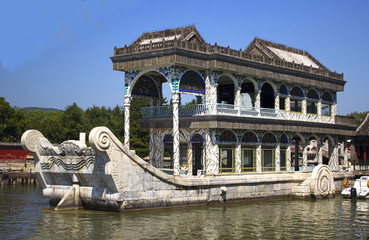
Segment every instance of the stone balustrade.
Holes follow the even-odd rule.
[[[266,108],[247,107],[243,107],[229,104],[221,104],[201,104],[187,105],[179,106],[179,116],[188,116],[221,115],[233,116],[263,118],[268,118],[282,120],[291,120],[302,121],[315,122],[328,123],[335,124],[335,118],[331,116],[320,116],[316,115],[299,113],[291,112],[287,112],[283,110]],[[141,108],[142,117],[146,118],[149,117],[169,117],[173,116],[173,106],[167,105],[163,106],[145,107]]]

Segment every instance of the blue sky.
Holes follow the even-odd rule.
[[[346,82],[345,91],[338,94],[338,113],[342,115],[355,111],[369,111],[368,73],[369,67],[369,1],[241,1],[191,1],[151,1],[147,0],[107,1],[38,1],[0,0],[0,95],[13,106],[26,107],[46,107],[62,109],[74,102],[85,109],[94,105],[112,107],[123,104],[124,84],[124,74],[112,70],[112,64],[109,57],[113,55],[114,46],[121,47],[134,41],[144,32],[160,30],[194,24],[206,42],[230,47],[234,49],[245,49],[255,37],[287,45],[307,51],[332,71],[343,72]]]

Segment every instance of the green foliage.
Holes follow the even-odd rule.
[[[139,125],[139,118],[141,118],[141,110],[140,112],[141,107],[146,107],[151,105],[147,99],[139,98],[133,98],[131,102],[130,109],[130,142],[131,148],[135,150],[137,155],[143,158],[147,156],[149,153],[149,130],[141,129]]]
[[[4,97],[0,97],[0,141],[7,142],[14,142],[18,140],[21,136],[24,130],[25,124],[24,120],[24,116],[20,109],[11,107],[8,102],[6,102]]]
[[[348,117],[356,118],[355,119],[356,126],[359,126],[363,120],[364,120],[366,115],[369,112],[355,112],[357,111],[351,113],[346,115]]]
[[[60,143],[66,140],[75,139],[79,139],[79,133],[84,132],[88,134],[94,127],[101,126],[106,126],[117,136],[119,140],[123,142],[124,138],[124,108],[117,106],[112,109],[110,108],[94,106],[89,108],[84,111],[75,103],[66,107],[64,111],[55,110],[49,111],[20,109],[16,107],[11,107],[5,98],[0,97],[0,141],[11,142],[19,142],[24,131],[31,129],[39,130],[51,143]],[[139,108],[151,105],[147,99],[134,98],[131,103],[130,112],[131,119],[130,124],[130,138],[131,148],[134,149],[139,156],[144,157],[148,155],[149,151],[149,130],[145,130],[140,128],[138,119],[141,118],[141,112]]]

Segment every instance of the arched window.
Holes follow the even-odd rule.
[[[300,136],[296,135],[293,138],[291,145],[291,169],[295,171],[297,171],[302,170],[301,165],[302,167],[302,153],[303,147],[302,143],[306,140],[303,140]],[[297,162],[296,160],[297,157]]]
[[[219,172],[221,173],[234,172],[235,170],[235,145],[233,145],[237,142],[237,138],[231,131],[227,130],[226,130],[221,133],[221,134],[219,138],[219,142],[223,144],[219,144]]]
[[[279,103],[279,109],[283,110],[287,109],[286,108],[285,104],[288,93],[288,89],[287,89],[286,85],[282,84],[279,89],[280,96]]]
[[[322,95],[322,99],[323,101],[332,103],[333,102],[333,98],[331,94],[327,92],[326,92]]]
[[[241,142],[246,143],[257,143],[258,141],[257,136],[252,132],[246,132],[243,137],[241,141]]]
[[[316,90],[312,89],[310,89],[307,94],[307,113],[310,114],[318,114],[318,105],[317,101],[319,100],[319,96]]]
[[[132,91],[132,95],[136,95],[150,97],[159,97],[159,92],[157,87],[155,83],[150,77],[146,76],[141,76],[134,85]]]
[[[187,71],[182,77],[180,81],[179,87],[179,91],[193,93],[197,93],[204,94],[205,92],[205,84],[201,76],[197,73],[193,71]]]
[[[331,107],[333,103],[333,98],[331,94],[327,92],[325,92],[322,96],[322,100],[321,109],[322,107],[321,114],[324,116],[330,116],[332,115],[331,111]]]
[[[307,98],[310,99],[319,100],[319,96],[316,90],[312,89],[310,89],[307,94]]]
[[[197,175],[198,170],[204,169],[203,168],[203,164],[202,160],[203,154],[203,146],[204,138],[199,134],[197,133],[193,135],[191,139],[192,151],[192,173],[193,175]]]
[[[284,95],[288,95],[288,91],[286,85],[284,84],[282,84],[279,89],[279,93]]]
[[[232,143],[236,143],[237,141],[237,139],[234,133],[228,130],[226,130],[222,132],[219,138],[220,143],[221,142]]]
[[[241,141],[242,143],[241,151],[242,155],[241,156],[242,160],[241,171],[244,172],[255,172],[256,170],[256,147],[255,143],[259,142],[258,141],[257,136],[252,132],[246,132],[243,137]]]
[[[286,134],[284,132],[281,136],[280,141],[281,144],[288,144],[289,140],[288,142],[288,138]]]
[[[163,139],[163,142],[166,143],[173,143],[173,136],[170,134],[166,134]]]
[[[234,104],[234,83],[232,79],[229,76],[225,75],[221,75],[218,80],[217,95],[217,101],[218,103],[227,104]]]
[[[255,88],[253,82],[249,81],[251,80],[246,80],[242,83],[241,87],[240,102],[240,106],[243,107],[254,107],[254,102]]]
[[[199,134],[194,134],[191,139],[191,142],[196,143],[203,143],[204,141],[203,137]]]
[[[293,112],[302,113],[302,99],[304,96],[303,92],[301,88],[294,86],[291,90],[290,96],[291,94],[290,105],[290,111]]]
[[[275,108],[275,104],[274,91],[273,87],[268,83],[266,83],[268,82],[264,83],[261,89],[261,108]]]
[[[271,133],[267,133],[263,136],[262,141],[262,143],[275,143],[277,142],[275,136]]]
[[[295,86],[295,87],[292,88],[291,91],[290,95],[293,97],[296,97],[303,98],[304,96],[303,92],[301,88]]]
[[[172,169],[173,167],[173,136],[170,134],[166,134],[163,139],[164,147],[164,155],[163,168],[168,168]]]
[[[263,144],[262,149],[262,171],[275,171],[275,146],[271,145],[274,144],[277,142],[275,137],[274,135],[270,133],[267,133],[263,136],[262,141]]]
[[[287,170],[286,166],[287,154],[286,148],[289,141],[287,135],[284,133],[283,133],[280,138],[280,144],[281,142],[280,151],[280,171],[285,171]]]

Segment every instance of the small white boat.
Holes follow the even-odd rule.
[[[353,187],[351,188],[346,188],[342,190],[341,194],[344,196],[354,198],[354,197],[363,198],[369,198],[369,189],[368,184],[369,186],[369,176],[363,176],[358,179],[356,179]],[[346,180],[347,182],[346,178],[344,181]]]

